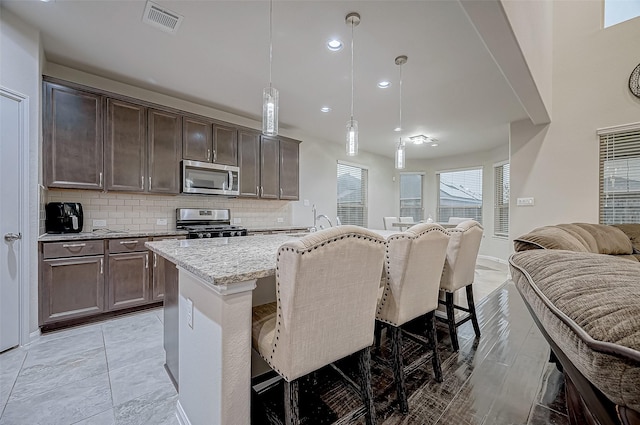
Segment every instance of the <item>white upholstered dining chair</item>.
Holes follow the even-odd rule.
[[[393,223],[395,223],[399,222],[398,217],[388,216],[387,217],[383,217],[383,222],[385,231],[386,230],[396,230],[397,228],[393,226]]]
[[[405,370],[402,357],[402,325],[420,316],[425,316],[427,320],[426,335],[432,347],[432,363],[436,380],[442,382],[442,377],[435,330],[434,313],[438,306],[438,301],[440,282],[450,236],[446,230],[437,224],[421,223],[404,232],[392,235],[387,239],[384,275],[384,290],[378,304],[376,318],[386,326],[391,334],[392,360],[395,382],[400,409],[404,414],[409,410],[405,386]]]
[[[459,350],[459,345],[457,335],[457,327],[471,319],[476,337],[480,337],[480,330],[477,318],[472,287],[474,280],[476,262],[484,228],[475,220],[467,220],[460,223],[454,228],[447,229],[451,236],[447,250],[447,255],[440,283],[440,288],[445,294],[445,300],[438,301],[446,307],[447,319],[438,318],[448,324],[452,346],[455,352]],[[454,304],[453,297],[454,292],[464,287],[466,291],[468,309]],[[470,313],[467,317],[455,323],[455,308]]]
[[[359,353],[359,364],[362,389],[361,393],[366,410],[367,425],[375,423],[375,413],[370,378],[370,347],[373,342],[377,298],[385,252],[385,239],[361,227],[347,225],[318,231],[300,239],[285,243],[278,250],[276,272],[276,302],[253,308],[252,346],[260,355],[285,381],[285,424],[300,424],[298,404],[299,378],[354,353]]]

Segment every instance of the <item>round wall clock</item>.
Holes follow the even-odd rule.
[[[629,79],[629,88],[632,93],[633,94],[637,97],[640,98],[640,63],[632,72]]]

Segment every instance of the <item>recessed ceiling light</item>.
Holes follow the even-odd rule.
[[[394,132],[400,132],[401,130],[401,128],[400,127],[396,127],[394,130]]]
[[[432,143],[431,146],[433,147],[437,147],[440,145],[437,143]]]
[[[320,110],[322,111],[320,112],[327,113],[331,111],[331,108],[329,107],[322,107]]]
[[[338,51],[342,49],[343,45],[341,41],[336,39],[333,39],[329,41],[328,40],[327,45],[328,49],[332,51]]]
[[[377,86],[380,88],[386,88],[390,87],[391,83],[392,82],[388,81],[384,80],[386,81],[381,81],[377,83]]]

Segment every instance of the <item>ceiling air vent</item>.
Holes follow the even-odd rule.
[[[174,34],[176,33],[184,17],[179,14],[162,7],[156,4],[151,1],[147,1],[142,21],[160,30]]]

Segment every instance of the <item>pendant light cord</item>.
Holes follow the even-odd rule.
[[[271,0],[270,0],[269,21],[269,86],[271,89],[272,85],[272,5],[273,1]]]
[[[353,123],[354,107],[354,22],[352,19],[351,24],[351,31],[352,35],[351,44],[351,120]]]
[[[399,75],[400,73],[399,86],[399,119],[400,137],[399,144],[402,144],[402,134],[403,130],[402,123],[402,69],[403,65],[401,64],[399,68],[400,68]]]

